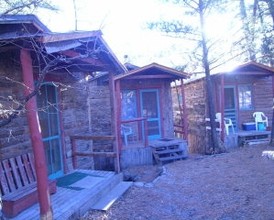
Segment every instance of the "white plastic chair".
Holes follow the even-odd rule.
[[[232,133],[235,133],[233,124],[231,119],[227,118],[224,118],[224,125],[226,133],[226,135],[229,135],[229,129],[231,126]],[[220,129],[222,126],[221,113],[216,113],[216,121],[218,121],[220,125]]]
[[[259,124],[261,123],[266,127],[264,128],[268,127],[268,117],[262,112],[255,112],[254,111],[253,116],[255,120],[256,128],[257,132],[259,129]]]
[[[130,126],[122,125],[121,126],[121,134],[124,138],[124,142],[127,147],[128,143],[128,136],[133,135],[133,131],[131,127]]]

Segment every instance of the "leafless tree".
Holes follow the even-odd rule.
[[[19,14],[33,13],[36,9],[41,8],[52,10],[57,10],[57,9],[53,4],[51,0],[0,0],[0,15],[15,14]]]

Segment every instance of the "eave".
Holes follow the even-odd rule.
[[[114,79],[115,80],[128,79],[155,79],[159,78],[166,79],[185,79],[189,77],[189,74],[185,73],[186,72],[181,72],[171,68],[155,63],[153,63],[146,66],[136,69],[133,70],[125,74],[115,76]]]

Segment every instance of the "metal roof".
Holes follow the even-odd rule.
[[[34,15],[5,15],[0,17],[0,42],[2,41],[6,45],[8,45],[9,40],[18,41],[31,38],[36,41],[42,43],[41,45],[43,46],[48,54],[57,53],[61,53],[65,51],[71,51],[74,58],[83,63],[87,63],[91,66],[100,63],[95,61],[97,60],[104,61],[104,65],[108,70],[112,69],[117,74],[126,72],[127,70],[120,62],[102,37],[102,33],[100,30],[90,31],[79,31],[63,33],[53,33]],[[103,72],[107,69],[101,68]],[[92,59],[95,62],[88,62]]]
[[[1,25],[19,24],[30,24],[37,28],[37,30],[38,30],[44,33],[49,33],[51,32],[50,29],[41,22],[38,18],[38,17],[32,14],[28,14],[26,15],[1,15],[0,18],[0,25],[3,26]]]

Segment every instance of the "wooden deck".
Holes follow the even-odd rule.
[[[243,146],[248,144],[265,143],[269,142],[270,140],[271,131],[256,131],[254,130],[250,131],[245,131],[241,130],[237,132],[238,136],[238,142],[239,146]]]
[[[51,196],[51,202],[53,210],[54,218],[56,220],[77,219],[93,206],[97,202],[113,188],[120,182],[122,181],[122,174],[116,174],[115,172],[107,171],[85,170],[74,170],[79,173],[88,174],[83,178],[66,187],[57,187],[57,193]],[[19,220],[26,219],[39,220],[39,205],[35,204],[12,219],[13,220]]]

